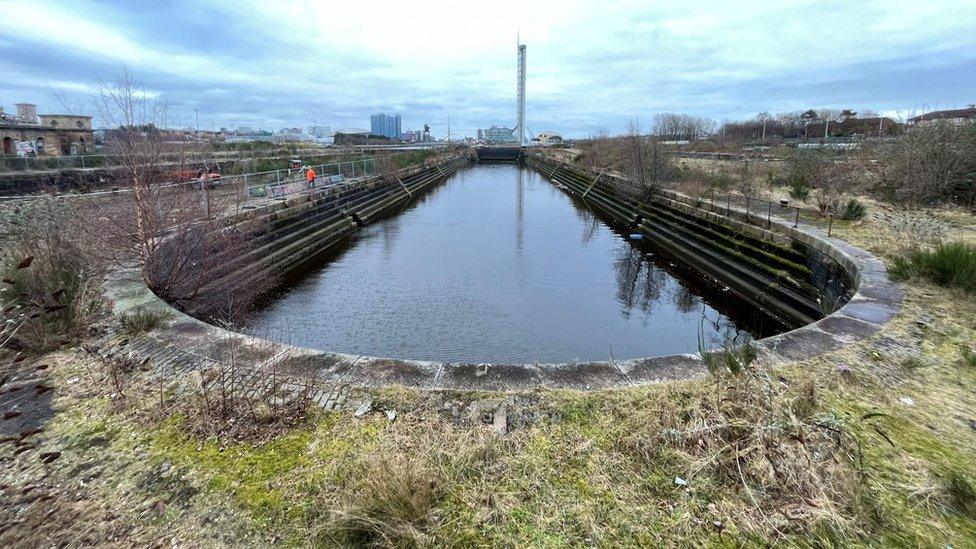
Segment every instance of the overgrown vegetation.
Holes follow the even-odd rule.
[[[959,288],[971,293],[976,293],[976,246],[960,242],[941,244],[932,250],[925,249],[910,251],[893,259],[890,271],[893,276],[903,279],[909,279],[915,277],[926,278],[937,284],[949,287]]]
[[[394,388],[369,392],[397,414],[316,411],[311,364],[292,363],[239,342],[227,342],[217,365],[176,378],[157,378],[123,356],[98,371],[85,370],[71,354],[59,372],[59,408],[48,443],[65,444],[78,458],[85,485],[103,483],[102,499],[117,506],[116,515],[156,525],[179,541],[201,529],[214,529],[222,543],[239,535],[217,520],[214,501],[231,506],[272,544],[336,546],[804,546],[962,546],[976,538],[976,438],[972,384],[976,382],[975,319],[971,296],[976,275],[976,247],[946,237],[962,233],[928,210],[875,207],[867,217],[863,202],[848,198],[861,187],[854,178],[828,182],[834,170],[850,169],[849,158],[829,153],[791,165],[785,178],[749,166],[728,170],[684,170],[680,176],[700,198],[721,190],[757,193],[757,182],[802,182],[807,194],[816,193],[818,209],[865,222],[837,224],[836,233],[893,260],[892,273],[970,292],[968,296],[943,287],[909,284],[905,312],[872,339],[792,367],[769,368],[752,344],[700,351],[712,375],[702,380],[587,393],[544,390],[518,395],[425,392]],[[0,340],[37,353],[80,338],[100,309],[95,286],[66,287],[99,277],[61,221],[37,224],[37,215],[18,212],[29,230],[4,243],[2,307],[16,322],[0,326]],[[655,174],[655,143],[637,132],[614,143],[593,143],[590,153],[606,149],[618,172]],[[164,320],[146,309],[121,318],[123,330],[133,335],[155,329]],[[90,464],[107,458],[130,460],[124,476],[111,467],[89,474]],[[118,505],[120,496],[144,489],[150,498],[136,506]],[[503,435],[487,426],[500,408],[511,429]],[[156,208],[158,201],[146,197],[132,203]],[[175,234],[191,240],[197,233],[177,227]],[[179,485],[179,499],[166,490]]]
[[[878,151],[884,158],[884,189],[891,199],[915,205],[920,205],[936,201],[955,201],[972,207],[976,206],[976,123],[958,124],[947,122],[937,122],[918,126],[897,139],[891,147],[883,147]]]
[[[82,248],[73,212],[63,201],[47,197],[20,204],[4,214],[0,231],[5,236],[0,256],[2,320],[6,326],[13,327],[0,343],[0,347],[37,353],[50,351],[73,342],[84,336],[94,320],[103,313],[100,270]]]
[[[123,312],[120,316],[120,326],[125,333],[132,336],[142,334],[154,330],[162,325],[171,316],[167,311],[145,308],[138,308],[131,312]]]
[[[642,134],[639,125],[635,122],[631,122],[627,135],[613,138],[603,136],[579,143],[581,152],[576,161],[595,173],[615,172],[626,177],[637,185],[644,192],[651,192],[662,183],[677,176],[679,172],[670,157],[664,150],[658,137]]]

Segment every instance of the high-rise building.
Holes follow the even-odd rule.
[[[398,113],[393,115],[382,113],[371,115],[371,134],[381,136],[387,137],[391,139],[399,139],[401,132],[401,117]]]
[[[316,137],[324,137],[332,133],[330,126],[321,126],[313,125],[308,128],[308,133]]]

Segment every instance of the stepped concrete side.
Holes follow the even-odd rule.
[[[522,391],[544,388],[583,390],[608,389],[699,377],[707,372],[699,356],[688,354],[626,360],[547,364],[473,364],[402,360],[313,350],[262,339],[214,326],[179,311],[154,294],[143,282],[138,270],[118,270],[106,280],[106,290],[117,314],[142,308],[168,312],[164,327],[133,339],[111,335],[105,348],[108,356],[117,356],[153,367],[161,376],[172,377],[227,371],[230,363],[237,383],[251,391],[269,390],[268,376],[287,375],[291,387],[314,382],[317,400],[333,408],[353,399],[346,396],[360,388],[390,385],[402,385],[433,390]],[[776,218],[767,231],[805,244],[837,262],[849,273],[857,289],[847,304],[816,322],[758,342],[759,360],[773,367],[835,350],[878,332],[897,312],[905,295],[900,285],[889,280],[883,263],[869,253],[826,235],[819,229],[801,224],[796,228]],[[677,194],[671,199],[684,201],[688,198]]]
[[[527,162],[569,193],[574,194],[617,224],[650,237],[654,242],[685,261],[688,266],[726,286],[741,299],[767,311],[788,326],[798,327],[815,321],[845,302],[849,295],[849,274],[837,261],[789,235],[752,224],[733,207],[721,208],[669,191],[657,191],[648,197],[628,181],[612,175],[588,173],[571,166],[536,155],[529,155]]]

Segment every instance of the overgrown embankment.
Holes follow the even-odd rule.
[[[883,331],[833,353],[772,370],[759,361],[742,360],[736,374],[723,367],[704,380],[589,393],[543,390],[511,394],[333,387],[286,401],[285,383],[302,377],[301,364],[281,363],[253,348],[227,350],[242,360],[260,360],[263,367],[242,386],[236,365],[174,378],[156,377],[155,365],[133,360],[126,352],[106,354],[104,330],[136,342],[159,325],[153,319],[106,320],[78,344],[54,353],[32,352],[19,361],[6,353],[0,388],[4,427],[27,415],[26,397],[49,399],[49,414],[37,427],[5,434],[0,446],[0,543],[7,545],[164,545],[583,546],[746,546],[851,547],[886,546],[967,547],[976,537],[976,351],[976,311],[971,293],[914,276],[907,281],[904,309]],[[836,235],[886,258],[899,257],[908,238],[926,239],[887,219],[870,217],[835,226]],[[976,224],[969,214],[938,211],[933,216],[949,225],[940,240],[972,242]],[[271,385],[268,399],[248,398],[250,383]]]

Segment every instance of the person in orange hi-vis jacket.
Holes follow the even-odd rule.
[[[308,184],[309,187],[313,187],[315,183],[317,174],[310,165],[307,169],[306,175]]]

